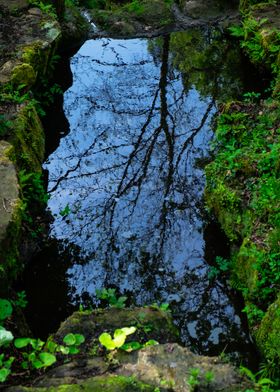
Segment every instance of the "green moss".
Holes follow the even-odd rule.
[[[99,376],[92,378],[87,379],[79,384],[68,384],[52,387],[47,388],[25,387],[16,387],[15,391],[18,392],[72,392],[77,392],[81,391],[86,392],[147,392],[155,392],[155,387],[139,381],[133,377],[129,377],[113,375],[108,375],[106,376]],[[11,391],[14,389],[12,387]]]
[[[44,157],[45,147],[45,140],[44,131],[33,102],[25,104],[19,113],[14,123],[13,144],[16,152],[13,157],[13,158],[17,163],[20,168],[32,172],[41,172],[41,165]]]
[[[238,277],[240,284],[243,289],[243,294],[245,294],[246,300],[250,299],[256,288],[258,276],[256,265],[256,252],[257,252],[255,244],[247,238],[243,240],[242,245],[239,250],[235,259],[234,269],[234,273],[236,273]]]
[[[12,74],[11,81],[15,87],[16,88],[21,85],[23,85],[29,88],[33,86],[36,80],[36,74],[33,68],[30,64],[26,63],[24,63],[17,66],[13,69]]]
[[[272,374],[268,374],[272,372],[274,377],[278,375],[280,378],[280,367],[279,369],[280,361],[280,296],[269,308],[267,312],[261,323],[256,336],[257,342],[260,349],[262,353],[265,358],[265,369],[268,375]]]

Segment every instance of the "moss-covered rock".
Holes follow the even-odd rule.
[[[23,63],[13,68],[11,79],[12,84],[17,88],[21,85],[23,85],[27,87],[27,88],[31,88],[34,84],[36,80],[36,74],[33,68],[30,64],[26,63]]]
[[[152,386],[145,383],[139,381],[133,377],[129,377],[114,375],[107,375],[105,376],[98,376],[94,378],[90,378],[83,381],[77,384],[65,384],[57,386],[49,387],[13,387],[8,389],[8,391],[13,392],[155,392],[155,388]]]
[[[35,105],[33,102],[29,102],[22,105],[21,109],[19,110],[13,123],[13,129],[12,140],[14,148],[13,157],[19,168],[27,170],[31,172],[41,172],[41,165],[44,157],[45,149],[45,136],[41,121],[37,113]]]
[[[153,339],[161,343],[166,342],[176,342],[179,338],[179,334],[177,329],[174,325],[172,321],[171,315],[159,309],[155,309],[151,307],[145,307],[143,308],[136,308],[120,309],[112,308],[103,310],[101,309],[88,312],[76,312],[64,322],[62,324],[55,336],[55,338],[61,341],[66,334],[71,333],[80,333],[84,335],[86,339],[86,344],[83,350],[85,352],[91,351],[94,344],[95,345],[100,334],[106,331],[112,333],[118,328],[134,326],[137,328],[136,333],[130,336],[128,340],[135,340],[144,343],[149,339]]]
[[[267,374],[271,376],[280,376],[279,363],[280,365],[280,295],[277,300],[272,304],[270,306],[264,317],[261,322],[260,326],[256,335],[257,342],[260,349],[265,359],[265,366]]]

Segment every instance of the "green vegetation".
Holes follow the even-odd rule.
[[[270,88],[266,92],[266,99],[262,99],[262,95],[253,91],[247,92],[241,101],[227,103],[222,106],[216,127],[216,139],[213,147],[216,153],[214,161],[206,167],[207,184],[205,196],[208,207],[214,212],[232,244],[232,254],[228,264],[223,264],[230,276],[232,286],[242,292],[246,304],[244,311],[247,315],[249,323],[263,357],[260,372],[254,377],[247,374],[261,391],[279,390],[280,384],[279,298],[280,282],[280,160],[280,115],[279,92],[279,70],[280,32],[273,20],[275,5],[259,5],[247,7],[242,25],[230,28],[231,34],[241,40],[240,45],[256,66],[272,75]],[[216,267],[217,271],[211,271],[213,276],[220,270]],[[269,25],[274,23],[274,28]]]
[[[36,339],[27,337],[23,337],[14,339],[13,333],[4,327],[5,322],[10,319],[13,313],[13,306],[24,307],[26,306],[25,294],[22,292],[17,294],[17,298],[13,302],[9,300],[0,298],[0,345],[2,353],[0,355],[0,382],[5,382],[10,374],[13,375],[13,367],[16,371],[20,366],[26,373],[27,376],[30,370],[34,369],[35,370],[52,366],[57,360],[57,355],[72,355],[80,353],[79,346],[85,342],[85,339],[83,335],[70,333],[64,336],[63,341],[64,345],[58,344],[50,336],[45,343],[40,339]],[[14,343],[14,347],[11,346],[12,342]]]
[[[110,288],[106,289],[104,288],[100,290],[96,290],[96,294],[97,298],[103,300],[108,301],[109,305],[109,306],[117,308],[123,308],[125,307],[125,303],[127,299],[127,297],[125,296],[121,296],[117,298],[116,293],[116,289]]]
[[[209,388],[211,383],[215,380],[215,376],[213,372],[212,371],[208,371],[204,373],[203,374],[199,368],[192,368],[194,369],[190,369],[190,374],[187,380],[186,381],[187,384],[190,388],[192,392],[199,390],[199,387],[204,386],[208,389]]]

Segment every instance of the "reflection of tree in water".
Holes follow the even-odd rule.
[[[199,91],[202,96],[213,96],[220,101],[224,102],[231,98],[236,97],[240,95],[240,89],[242,73],[242,64],[238,46],[233,45],[219,30],[210,29],[203,31],[200,28],[178,33],[171,36],[170,49],[172,56],[172,65],[182,73],[184,86],[187,91],[192,85]]]
[[[71,133],[61,141],[61,145],[46,164],[50,174],[50,208],[57,216],[52,229],[53,235],[60,239],[66,239],[81,247],[82,251],[91,261],[85,265],[74,265],[69,272],[69,278],[78,295],[85,292],[94,293],[96,288],[113,286],[132,292],[136,303],[147,303],[164,300],[177,302],[186,334],[194,340],[201,340],[188,327],[189,320],[197,320],[199,332],[199,319],[208,319],[208,342],[215,344],[220,340],[225,340],[228,333],[238,333],[239,321],[222,286],[210,283],[207,274],[209,269],[204,260],[204,244],[199,206],[204,186],[203,171],[196,166],[196,159],[207,156],[208,146],[212,136],[209,123],[215,110],[213,98],[201,98],[196,90],[183,85],[180,72],[171,67],[170,48],[175,38],[167,36],[148,53],[146,40],[113,41],[105,39],[88,42],[73,59],[74,84],[65,97],[65,111],[71,125]],[[68,216],[60,217],[59,213],[68,203],[72,212]],[[173,52],[172,61],[177,59]]]

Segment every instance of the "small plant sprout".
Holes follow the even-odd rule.
[[[136,327],[125,327],[120,329],[116,329],[114,333],[114,337],[112,338],[110,334],[105,332],[100,335],[99,337],[99,341],[106,349],[110,351],[114,350],[123,346],[126,340],[127,336],[132,334],[136,331]]]

